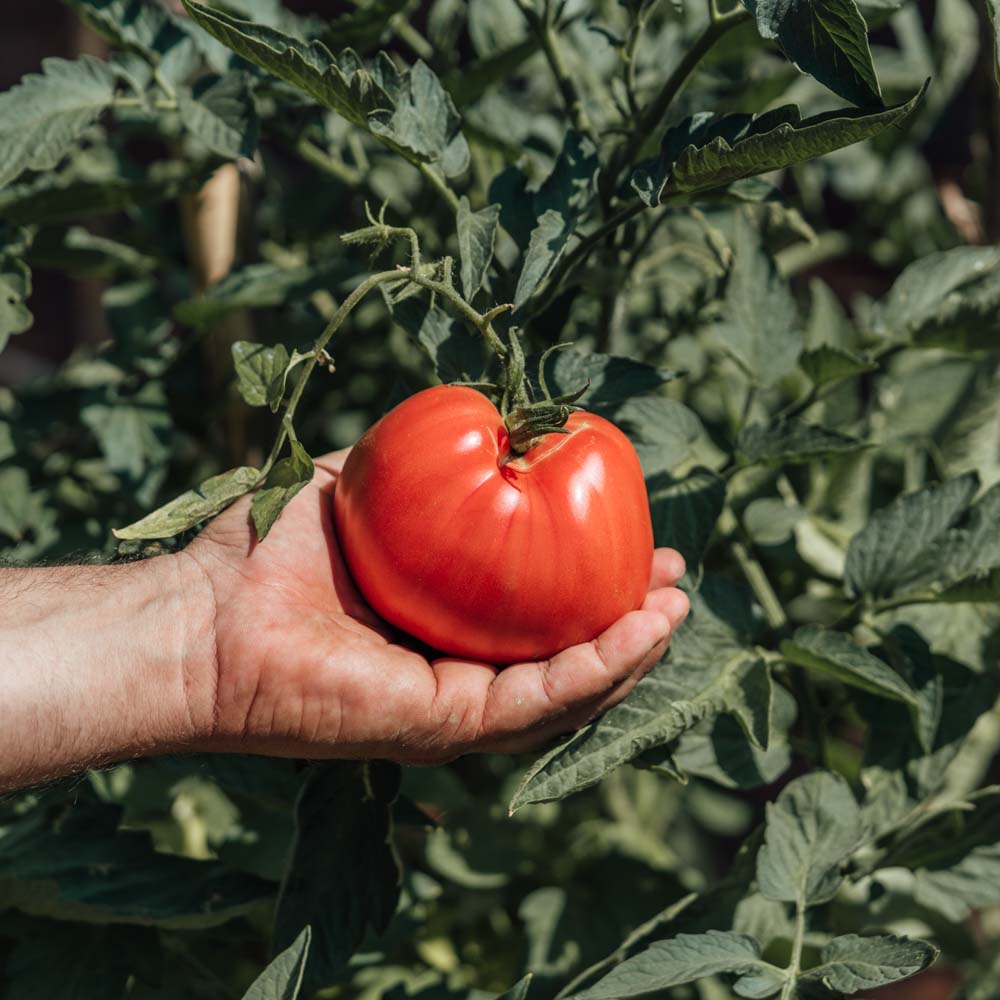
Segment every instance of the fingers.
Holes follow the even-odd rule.
[[[654,550],[650,584],[650,590],[665,587],[674,587],[684,575],[686,571],[685,561],[682,555],[674,549],[664,548]]]
[[[669,590],[657,590],[648,595],[643,609],[627,614],[592,642],[569,648],[546,662],[518,664],[500,671],[489,687],[480,735],[483,740],[503,739],[534,729],[601,697],[637,671],[647,669],[661,657],[671,634],[687,613],[687,600],[682,593]]]

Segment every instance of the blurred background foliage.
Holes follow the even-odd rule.
[[[725,513],[689,551],[691,588],[703,577],[730,588],[720,605],[750,604],[744,557],[771,579],[785,623],[754,604],[749,613],[760,628],[838,621],[847,609],[839,587],[848,540],[899,493],[976,470],[984,487],[1000,483],[1000,422],[995,319],[969,348],[894,349],[892,334],[910,299],[889,291],[908,264],[941,251],[980,246],[985,269],[1000,237],[1000,120],[987,15],[969,0],[862,2],[887,104],[908,100],[930,76],[934,84],[906,126],[771,177],[782,196],[747,206],[721,202],[636,217],[603,243],[568,286],[524,316],[525,337],[536,352],[558,340],[685,373],[652,395],[628,399],[613,413],[644,457],[653,495],[705,469],[730,472],[740,428],[796,406],[811,384],[794,362],[760,380],[722,342],[734,305],[733,269],[763,250],[779,275],[774,301],[806,348],[879,349],[878,368],[824,393],[809,412],[827,427],[865,427],[869,448],[802,464],[754,466],[729,479]],[[13,563],[145,557],[184,542],[115,545],[112,531],[225,467],[262,462],[278,418],[245,406],[234,386],[229,346],[238,339],[306,348],[370,262],[338,237],[364,224],[364,202],[387,203],[389,220],[416,229],[427,257],[458,252],[453,207],[426,175],[370,137],[271,80],[256,83],[260,149],[231,163],[186,131],[174,115],[120,111],[92,128],[62,163],[0,189],[0,270],[15,291],[0,319],[12,337],[0,356],[0,556]],[[710,749],[743,737],[730,716],[710,719],[666,759],[614,771],[600,784],[563,801],[528,805],[506,818],[526,762],[493,756],[403,772],[400,787],[375,798],[361,827],[334,807],[360,779],[356,765],[332,766],[321,835],[296,841],[301,869],[340,885],[358,866],[359,828],[378,840],[391,807],[402,874],[393,922],[380,934],[364,924],[379,907],[332,916],[331,939],[361,942],[331,973],[323,996],[356,1000],[501,992],[531,970],[533,1000],[551,997],[649,921],[685,931],[768,928],[779,961],[789,922],[781,907],[748,892],[739,852],[783,782],[818,763],[858,780],[872,708],[831,683],[807,692],[825,726],[817,741],[779,686],[777,740],[734,777]],[[239,997],[267,961],[275,902],[293,839],[295,803],[309,772],[295,763],[217,756],[136,761],[0,801],[0,947],[3,997]],[[540,46],[515,0],[440,0],[360,5],[227,0],[225,8],[296,34],[429,63],[460,110],[472,157],[459,189],[479,206],[499,197],[515,165],[535,185],[547,178],[563,148],[567,116]],[[395,401],[473,365],[464,333],[370,298],[333,345],[337,371],[311,381],[297,431],[311,455],[348,445]],[[570,0],[562,15],[563,50],[596,134],[613,136],[624,110],[643,105],[682,56],[705,16],[701,3]],[[932,940],[943,949],[944,998],[963,970],[968,997],[993,995],[1000,909],[919,905],[903,881],[869,896],[857,885],[830,904],[829,927],[857,931],[873,922]],[[673,120],[704,110],[756,112],[793,100],[807,116],[841,103],[812,78],[801,74],[747,22],[717,44],[671,110]],[[962,672],[956,690],[996,671],[1000,616],[995,603],[924,604],[889,610],[885,622],[922,630],[935,656]],[[107,54],[106,43],[54,0],[6,0],[0,83],[6,89],[48,55]],[[997,778],[1000,717],[986,711],[948,771],[948,788],[959,797]],[[481,302],[512,299],[516,264],[536,217],[510,215],[523,201],[503,199],[497,270]],[[715,1000],[732,994],[716,979],[671,990],[670,997]],[[693,892],[710,896],[675,919],[663,910]],[[218,70],[229,57],[209,45],[197,55]],[[995,691],[987,684],[973,718],[988,709]],[[641,35],[630,35],[640,6],[646,19]],[[388,863],[374,847],[363,866]]]

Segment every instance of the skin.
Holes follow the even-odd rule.
[[[643,609],[628,613],[592,642],[572,647],[543,662],[497,667],[449,658],[429,660],[381,621],[361,599],[343,563],[332,522],[332,494],[347,451],[318,460],[315,479],[291,502],[264,544],[254,543],[247,497],[218,517],[182,552],[129,565],[0,571],[0,699],[5,721],[0,730],[0,790],[8,790],[113,761],[167,752],[237,752],[310,758],[383,758],[411,764],[439,763],[469,752],[516,752],[532,749],[580,725],[619,702],[664,654],[669,638],[688,612],[687,598],[673,586],[684,572],[683,559],[673,550],[656,550]]]

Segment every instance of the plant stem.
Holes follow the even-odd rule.
[[[302,370],[287,405],[281,429],[263,466],[254,488],[263,484],[281,451],[288,436],[288,426],[292,421],[308,380],[318,361],[318,356],[332,337],[336,333],[353,310],[375,287],[389,280],[399,280],[404,273],[397,269],[375,273],[355,288],[339,308],[321,333],[308,360],[303,363]]]
[[[298,140],[295,145],[295,150],[303,159],[323,172],[341,181],[348,186],[355,187],[361,186],[365,180],[360,172],[342,161],[332,156],[310,140],[303,137]]]
[[[783,607],[772,586],[762,566],[749,552],[747,548],[742,542],[733,540],[732,551],[746,579],[762,607],[770,627],[775,630],[780,630],[789,623]]]
[[[442,198],[449,206],[453,212],[457,211],[459,204],[459,198],[449,186],[442,176],[435,171],[429,164],[413,159],[412,162]]]
[[[681,61],[656,96],[639,116],[633,127],[629,138],[613,159],[614,167],[612,173],[616,176],[621,168],[634,160],[648,137],[660,124],[673,101],[706,54],[729,30],[749,19],[750,14],[741,7],[725,14],[714,11],[706,27],[685,53]]]
[[[587,135],[596,143],[597,139],[576,86],[566,67],[559,41],[553,24],[549,17],[540,17],[530,0],[517,0],[519,6],[526,19],[538,37],[563,101],[570,115],[574,127],[577,131]]]
[[[781,994],[781,1000],[791,1000],[795,997],[797,979],[800,971],[805,932],[805,905],[803,899],[797,899],[794,936],[790,961],[786,970],[787,978]]]
[[[389,21],[390,28],[396,35],[403,42],[421,59],[428,63],[434,56],[434,48],[426,38],[415,28],[411,24],[403,14],[396,14]]]

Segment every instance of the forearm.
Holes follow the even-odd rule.
[[[8,790],[112,761],[189,746],[198,738],[206,709],[189,696],[192,672],[211,668],[210,629],[197,575],[189,574],[184,558],[168,556],[129,565],[0,570],[0,790]]]

